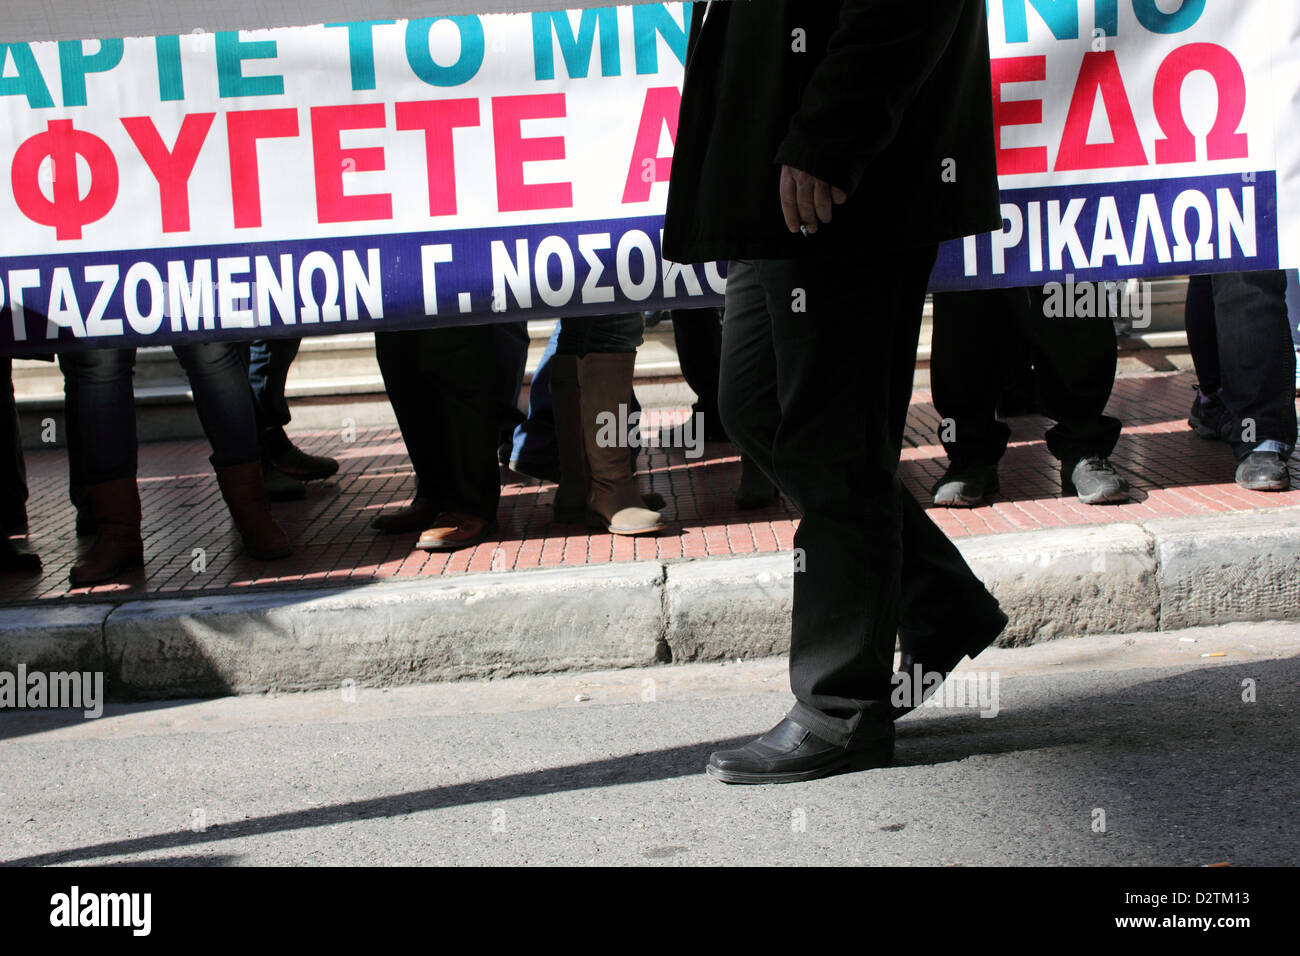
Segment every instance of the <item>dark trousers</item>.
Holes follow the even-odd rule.
[[[898,466],[912,383],[925,289],[937,250],[932,247],[859,256],[810,256],[799,260],[732,261],[727,286],[719,405],[729,437],[797,508],[802,518],[794,541],[805,569],[795,574],[790,657],[790,683],[797,702],[790,716],[822,738],[844,746],[879,733],[879,724],[888,721],[895,636],[909,646],[955,640],[992,616],[997,605],[954,547],[899,481]]]
[[[503,322],[490,325],[496,350],[497,378],[497,395],[499,428],[498,445],[506,445],[512,442],[516,427],[523,423],[526,417],[517,407],[526,368],[530,340],[526,322]]]
[[[1294,399],[1296,361],[1286,305],[1286,276],[1282,270],[1265,271],[1217,273],[1212,276],[1193,276],[1189,280],[1185,312],[1189,345],[1201,387],[1207,394],[1221,388],[1220,397],[1232,416],[1231,445],[1238,461],[1248,455],[1259,442],[1278,441],[1293,450],[1298,436]]]
[[[29,495],[26,470],[12,377],[12,357],[3,357],[4,381],[0,389],[0,527],[6,529],[23,526],[26,522],[26,505]]]
[[[718,409],[719,380],[722,348],[722,310],[714,308],[698,309],[675,309],[668,313],[671,318],[676,352],[683,377],[698,397],[691,413],[703,415],[705,440],[727,441]]]
[[[136,354],[135,348],[90,350],[60,353],[59,362],[65,378],[65,406],[71,500],[80,507],[86,486],[137,475],[137,444],[133,378]],[[260,460],[253,404],[243,352],[234,342],[208,342],[173,346],[173,350],[187,374],[199,419],[213,450],[210,461],[215,468],[245,464]]]
[[[438,511],[468,513],[490,521],[495,519],[500,491],[497,455],[499,395],[496,343],[490,325],[375,333],[376,356],[417,480],[416,494],[433,502]]]
[[[1038,411],[1057,422],[1045,435],[1049,451],[1069,469],[1082,457],[1110,455],[1119,439],[1122,422],[1104,414],[1116,373],[1117,347],[1113,324],[1108,318],[1075,318],[1046,316],[1040,290],[1017,288],[934,294],[931,385],[936,414],[953,422],[951,439],[942,441],[950,461],[993,465],[1004,455],[1010,430],[994,416],[1002,392],[1032,365]]]

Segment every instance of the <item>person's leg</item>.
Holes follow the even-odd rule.
[[[1017,331],[1016,315],[1028,311],[1028,292],[1023,288],[938,293],[933,296],[933,321],[930,375],[933,405],[941,421],[939,437],[950,464],[932,490],[935,505],[950,507],[970,507],[982,503],[987,493],[998,491],[997,465],[1004,453],[1011,430],[995,417],[998,401],[1016,369],[1028,365],[1028,348]]]
[[[287,377],[291,366],[301,347],[301,338],[278,338],[266,340],[259,340],[249,343],[248,380],[253,394],[259,431],[286,426],[292,417],[285,396]]]
[[[718,406],[722,349],[722,326],[724,310],[715,308],[670,310],[675,346],[683,377],[698,397],[690,412],[697,422],[703,422],[702,435],[704,441],[729,441]],[[741,510],[753,510],[767,507],[776,497],[776,490],[758,466],[741,455],[741,476],[735,497],[736,507]],[[666,447],[679,447],[684,443],[683,426],[662,429],[661,443]]]
[[[718,397],[722,344],[722,310],[715,308],[670,310],[675,348],[680,368],[687,384],[697,394],[697,400],[692,407],[692,415],[703,415],[705,441],[725,441],[727,437],[721,425],[718,403]]]
[[[560,450],[557,444],[556,426],[552,406],[551,382],[561,323],[557,321],[533,375],[529,390],[529,404],[527,417],[516,426],[513,435],[513,446],[510,457],[510,467],[519,473],[542,480],[559,481]]]
[[[1222,384],[1218,350],[1213,287],[1211,275],[1194,275],[1188,277],[1184,310],[1187,341],[1202,395],[1211,395],[1217,392]]]
[[[568,390],[553,396],[557,440],[561,443],[561,488],[556,497],[556,520],[577,520],[578,476],[585,480],[585,510],[588,522],[619,534],[638,534],[659,531],[664,524],[657,512],[666,502],[654,491],[641,496],[635,486],[635,461],[640,449],[640,426],[631,424],[640,411],[633,385],[636,351],[644,337],[644,317],[641,312],[605,316],[561,318],[557,334],[553,386]],[[608,427],[601,427],[609,415],[617,422],[628,421],[628,434],[611,438]]]
[[[1212,277],[1222,380],[1221,397],[1232,418],[1228,437],[1239,464],[1237,482],[1253,490],[1283,490],[1290,486],[1286,463],[1296,445],[1297,425],[1294,401],[1295,360],[1285,302],[1286,280],[1282,270],[1216,274]]]
[[[108,349],[60,353],[59,362],[64,375],[70,486],[78,488],[97,530],[96,540],[84,558],[71,568],[69,579],[74,586],[86,586],[109,580],[143,564],[140,501],[137,482],[137,442],[132,377],[136,354],[134,349]]]
[[[657,532],[665,526],[662,517],[650,506],[663,507],[662,498],[641,495],[636,486],[635,461],[641,446],[640,408],[633,388],[636,351],[644,339],[644,316],[641,312],[563,320],[556,355],[572,356],[577,369],[581,432],[588,473],[587,520],[617,534],[637,534]],[[628,424],[627,434],[614,433],[622,421]]]
[[[720,345],[718,411],[720,425],[729,442],[741,452],[741,477],[734,501],[738,510],[753,510],[769,506],[779,492],[772,479],[771,446],[780,412],[775,390],[775,367],[771,347],[770,318],[767,314],[765,297],[750,261],[735,261],[729,264],[729,274]]]
[[[28,572],[41,570],[41,562],[36,554],[18,550],[8,537],[10,531],[24,529],[27,525],[26,502],[28,498],[25,463],[12,377],[12,359],[6,356],[2,359],[5,381],[0,387],[0,399],[5,404],[0,409],[0,499],[0,572]]]
[[[248,379],[253,396],[259,439],[268,489],[274,500],[293,500],[305,497],[306,491],[303,482],[326,479],[338,472],[339,462],[331,457],[309,455],[296,447],[283,428],[292,420],[285,393],[289,370],[300,349],[301,338],[279,338],[252,342],[247,349]]]
[[[275,521],[270,511],[262,467],[262,450],[258,440],[256,417],[243,351],[233,342],[202,342],[172,346],[187,375],[199,418],[213,451],[210,457],[226,504],[248,552],[259,560],[274,560],[288,555],[293,551],[288,537]]]
[[[499,416],[496,345],[491,326],[477,325],[421,330],[418,344],[421,378],[430,387],[422,411],[430,420],[438,462],[430,478],[435,487],[434,498],[441,503],[442,511],[422,533],[416,547],[427,550],[449,550],[472,546],[486,537],[496,519],[500,490],[500,476],[497,448]]]
[[[29,494],[20,427],[14,391],[12,372],[12,358],[5,356],[0,359],[4,380],[0,385],[0,528],[6,531],[24,528],[27,524],[26,504]]]
[[[375,353],[387,393],[415,475],[415,490],[411,504],[376,516],[371,527],[386,533],[402,533],[424,530],[446,506],[446,502],[439,500],[436,473],[441,464],[438,446],[438,433],[428,407],[433,388],[421,357],[423,329],[375,333]]]
[[[796,574],[789,675],[797,703],[784,722],[744,748],[712,755],[709,772],[733,782],[802,779],[844,766],[880,765],[892,752],[892,661],[903,596],[943,594],[942,604],[968,635],[992,601],[946,540],[937,553],[926,519],[902,487],[897,474],[901,437],[910,394],[924,293],[935,248],[874,255],[868,271],[857,258],[756,262],[753,271],[762,289],[756,291],[744,265],[735,263],[729,284],[720,406],[730,434],[756,461],[769,466],[776,483],[801,512],[796,548],[803,552],[803,568]],[[803,289],[807,311],[793,312],[790,289]],[[871,289],[872,315],[863,315],[862,279]],[[918,632],[928,623],[914,614],[912,624]],[[904,568],[919,581],[903,583]]]
[[[499,452],[498,457],[502,464],[508,464],[511,457],[515,429],[525,420],[525,415],[518,410],[518,401],[526,368],[529,345],[529,336],[526,322],[503,322],[490,325],[496,353],[496,373],[498,377]]]
[[[1184,311],[1187,340],[1197,377],[1194,399],[1189,413],[1188,424],[1201,438],[1227,440],[1233,425],[1232,419],[1221,398],[1222,376],[1219,357],[1212,277],[1207,274],[1190,276],[1188,280]]]
[[[772,336],[772,319],[768,312],[766,294],[752,261],[737,260],[729,263],[723,324],[718,403],[722,424],[729,438],[747,462],[775,487],[780,488],[772,458],[776,432],[781,420],[781,411],[777,388],[776,358]]]
[[[1121,434],[1122,422],[1104,414],[1113,386],[1117,365],[1117,343],[1113,322],[1108,318],[1047,315],[1044,292],[1039,288],[1031,293],[1032,307],[1028,334],[1033,342],[1039,411],[1057,422],[1046,434],[1047,449],[1059,462],[1063,495],[1078,495],[1083,503],[1095,504],[1128,500],[1128,484],[1108,460]]]
[[[135,476],[137,469],[137,447],[134,397],[132,382],[135,359],[135,349],[99,349],[60,353],[58,359],[64,378],[65,402],[69,415],[67,440],[79,450],[77,456],[69,455],[69,482],[83,486]]]
[[[781,416],[771,449],[776,481],[802,515],[794,544],[805,555],[805,569],[795,576],[790,658],[791,687],[797,701],[790,717],[819,737],[843,748],[881,735],[889,725],[893,654],[901,606],[903,551],[903,490],[896,474],[900,451],[892,435],[898,415],[890,406],[904,390],[909,394],[925,287],[935,256],[932,249],[874,256],[872,263],[827,257],[755,262],[771,318]],[[804,289],[807,312],[793,312],[790,289]],[[871,289],[870,314],[863,315],[862,284]]]
[[[236,344],[220,342],[203,342],[173,346],[173,350],[187,374],[200,422],[212,448],[211,462],[216,468],[260,462],[256,415],[243,358]]]
[[[1300,272],[1294,270],[1287,270],[1287,286],[1286,301],[1292,339],[1298,369],[1300,369]],[[1297,394],[1300,394],[1300,371],[1298,371],[1295,385]]]

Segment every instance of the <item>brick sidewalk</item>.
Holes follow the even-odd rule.
[[[379,535],[367,526],[381,509],[409,500],[414,481],[399,435],[389,429],[371,429],[345,444],[339,432],[295,434],[304,450],[341,459],[341,472],[328,482],[310,485],[307,500],[272,506],[297,548],[292,557],[272,563],[245,557],[207,461],[208,447],[202,440],[141,445],[139,475],[144,514],[146,567],[127,582],[70,590],[66,576],[77,555],[73,511],[66,497],[66,458],[61,451],[28,452],[30,545],[45,561],[43,575],[0,577],[0,605],[45,602],[69,597],[118,600],[236,592],[250,588],[322,586],[481,571],[752,554],[792,548],[794,513],[782,502],[760,512],[737,512],[732,500],[739,475],[739,462],[728,445],[706,446],[705,458],[690,461],[676,451],[655,450],[641,458],[640,486],[664,494],[671,528],[656,537],[618,537],[554,523],[549,514],[555,486],[528,482],[503,471],[514,482],[503,487],[497,537],[472,550],[434,555],[412,550],[416,535]],[[1227,446],[1198,439],[1185,424],[1194,376],[1186,372],[1119,378],[1108,411],[1126,424],[1113,460],[1136,491],[1131,504],[1092,507],[1059,497],[1059,472],[1042,439],[1051,422],[1032,416],[1013,420],[1011,444],[1001,466],[1001,491],[987,507],[967,510],[930,509],[933,519],[952,537],[1300,505],[1300,490],[1277,494],[1246,492],[1233,483],[1234,463]],[[939,422],[926,390],[914,395],[900,475],[922,503],[947,463],[936,440]],[[1293,485],[1300,489],[1300,472],[1292,461]]]

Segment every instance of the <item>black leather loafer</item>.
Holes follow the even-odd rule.
[[[822,739],[787,717],[766,734],[739,749],[712,753],[706,769],[707,774],[727,784],[756,784],[789,783],[815,779],[846,771],[862,770],[886,766],[893,759],[894,743],[892,725],[882,731],[882,736],[867,743],[849,748],[837,746]]]
[[[894,720],[909,713],[925,701],[964,657],[973,658],[995,641],[1005,628],[1010,619],[1000,609],[996,609],[994,617],[986,628],[980,629],[979,634],[964,645],[956,643],[943,648],[921,647],[903,650],[900,656],[899,669],[895,676],[896,680],[903,675],[910,685],[918,671],[923,676],[938,673],[941,678],[918,699],[913,697],[906,706],[895,706],[891,712]]]

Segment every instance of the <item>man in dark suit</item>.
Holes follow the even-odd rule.
[[[730,783],[787,782],[886,764],[893,756],[893,718],[919,703],[919,694],[899,696],[892,675],[895,637],[903,642],[903,669],[947,673],[966,654],[976,654],[996,638],[1007,619],[956,550],[899,482],[897,471],[925,292],[940,241],[999,227],[985,10],[982,0],[844,0],[811,4],[794,0],[695,3],[664,235],[665,256],[677,262],[729,259],[720,407],[725,430],[802,514],[795,545],[805,556],[795,582],[790,661],[795,707],[774,729],[741,749],[712,754],[707,772]]]

